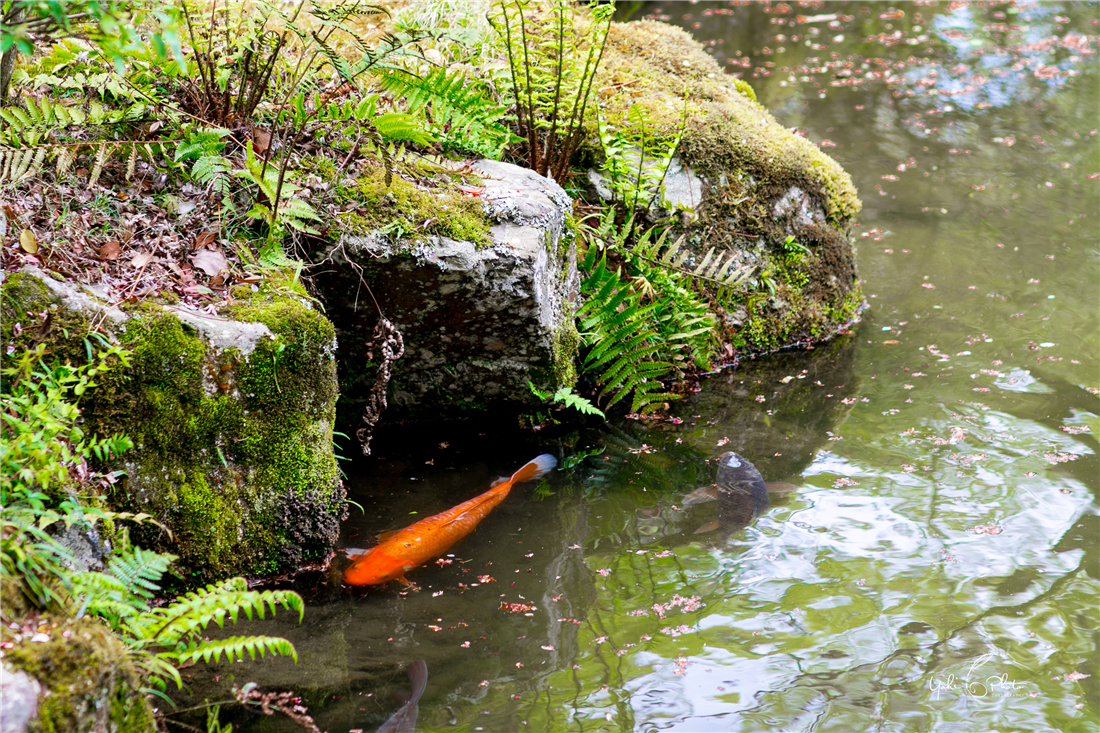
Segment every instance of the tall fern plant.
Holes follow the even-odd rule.
[[[569,168],[572,156],[583,135],[585,114],[596,74],[603,55],[615,3],[593,5],[586,16],[582,16],[568,0],[550,0],[548,11],[538,12],[539,5],[531,0],[499,0],[493,4],[489,19],[502,41],[508,64],[517,125],[528,167],[561,182]]]
[[[605,172],[608,176],[608,181],[617,201],[625,205],[627,211],[635,211],[639,206],[648,209],[655,203],[664,203],[656,200],[666,175],[686,128],[687,107],[685,102],[683,121],[674,135],[661,135],[655,131],[654,120],[644,106],[634,102],[629,108],[621,121],[614,125],[597,111],[597,123],[601,145],[605,156]]]
[[[664,391],[660,380],[672,374],[674,364],[662,358],[662,339],[653,326],[656,304],[642,305],[640,293],[631,290],[620,271],[609,266],[607,252],[591,246],[579,264],[587,273],[581,282],[586,301],[578,311],[579,330],[588,349],[582,371],[593,377],[600,389],[598,396],[606,409],[629,396],[633,412],[649,412],[657,407],[656,403],[678,397]]]
[[[580,332],[588,349],[582,371],[594,379],[607,408],[630,396],[632,411],[645,413],[656,409],[657,403],[679,397],[663,390],[662,380],[680,377],[692,369],[708,369],[716,321],[704,299],[694,290],[691,271],[669,265],[662,251],[674,261],[679,245],[668,245],[664,234],[657,236],[652,228],[631,241],[634,229],[633,218],[617,225],[614,210],[608,210],[596,226],[582,226],[582,240],[587,245],[578,264],[584,275],[581,288],[585,301],[577,314]]]

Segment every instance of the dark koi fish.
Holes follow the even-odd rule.
[[[427,666],[423,660],[417,660],[410,664],[407,670],[412,686],[412,694],[408,701],[378,729],[376,733],[413,733],[418,717],[418,702],[426,688],[427,678]]]
[[[697,530],[696,534],[721,529],[725,532],[731,532],[746,526],[766,511],[770,505],[768,496],[769,490],[755,466],[737,453],[729,451],[719,456],[715,485],[697,490],[685,497],[684,505],[710,500],[711,491],[719,503],[719,519],[704,525]],[[706,497],[688,501],[693,496]]]
[[[444,512],[419,521],[402,530],[380,535],[381,544],[367,550],[345,571],[344,580],[347,584],[357,586],[382,584],[395,578],[408,584],[405,573],[444,553],[462,538],[471,533],[482,519],[506,497],[514,484],[539,478],[554,468],[557,461],[552,455],[544,454],[529,462],[509,478],[498,481],[485,493]]]

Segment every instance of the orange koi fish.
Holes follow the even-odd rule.
[[[382,534],[380,544],[366,551],[345,571],[344,580],[347,584],[357,586],[382,584],[395,578],[409,585],[405,573],[444,553],[458,541],[472,532],[481,520],[506,497],[514,484],[540,478],[556,466],[557,460],[549,454],[544,454],[529,462],[510,477],[494,483],[490,490],[447,511],[419,521],[401,530]]]

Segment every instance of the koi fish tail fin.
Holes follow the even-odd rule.
[[[409,702],[418,702],[426,687],[428,675],[427,666],[424,660],[417,660],[410,664],[407,670],[412,686],[412,694]]]
[[[514,484],[532,480],[542,477],[553,469],[557,464],[557,460],[554,456],[547,454],[542,454],[525,465],[520,469],[509,479],[508,483]]]

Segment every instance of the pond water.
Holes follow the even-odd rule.
[[[362,505],[346,523],[346,545],[365,546],[382,529],[400,527],[472,497],[543,451],[565,460],[547,481],[519,486],[454,552],[450,564],[434,564],[410,574],[420,588],[343,589],[336,573],[298,580],[310,603],[303,626],[286,619],[249,628],[252,633],[283,634],[296,642],[301,661],[215,667],[221,685],[231,678],[297,690],[324,731],[374,730],[398,708],[390,693],[408,689],[405,665],[424,658],[430,677],[420,705],[418,731],[1087,731],[1100,726],[1100,612],[1100,522],[1097,517],[1100,354],[1098,5],[1085,3],[921,4],[632,5],[633,17],[664,17],[696,34],[731,73],[740,73],[777,118],[826,148],[851,173],[865,203],[853,233],[869,308],[855,331],[824,347],[760,359],[704,381],[701,391],[672,406],[679,423],[616,422],[594,431],[553,438],[518,431],[460,428],[379,445],[380,458],[348,467],[352,498]],[[680,508],[685,493],[714,479],[716,455],[732,448],[754,462],[767,480],[797,484],[751,525],[733,532],[694,533],[717,514],[714,503]],[[246,730],[297,730],[287,719],[255,717]],[[195,675],[194,696],[219,697],[214,680]]]

